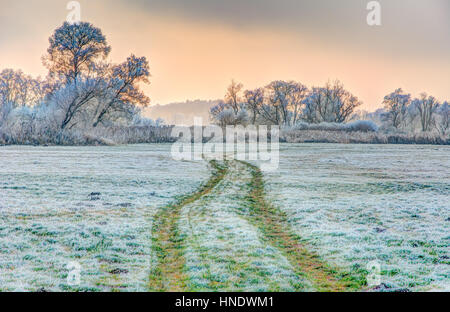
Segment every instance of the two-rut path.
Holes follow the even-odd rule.
[[[278,208],[265,199],[263,175],[258,168],[246,162],[234,161],[217,162],[211,161],[212,174],[209,180],[194,193],[185,196],[170,205],[160,208],[155,217],[152,234],[153,240],[152,247],[157,259],[157,264],[151,271],[149,282],[149,291],[346,291],[358,289],[361,285],[360,279],[329,266],[316,255],[310,252],[291,228],[286,215]]]

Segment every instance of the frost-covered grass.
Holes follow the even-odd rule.
[[[413,290],[450,290],[450,173],[449,148],[438,146],[296,144],[281,144],[280,167],[278,171],[264,174],[265,186],[258,171],[242,162],[230,161],[218,166],[223,174],[212,175],[206,161],[180,162],[172,160],[169,145],[150,145],[103,147],[0,147],[0,291],[22,290],[27,291],[146,291],[166,282],[154,273],[163,272],[173,281],[180,277],[179,287],[184,290],[216,291],[274,291],[323,290],[330,286],[342,286],[339,273],[363,274],[369,261],[376,260],[381,265],[381,281],[393,289],[406,288]],[[67,283],[68,264],[75,261],[81,265],[81,282],[78,287]],[[166,255],[167,263],[157,261]]]
[[[266,186],[271,200],[288,214],[291,224],[312,249],[330,263],[351,270],[365,270],[369,261],[377,260],[381,267],[381,281],[393,288],[407,288],[413,290],[429,290],[450,289],[450,151],[448,147],[425,146],[377,145],[282,144],[280,155],[280,170],[266,175]]]
[[[0,147],[0,257],[0,290],[8,291],[15,290],[34,291],[42,289],[52,291],[73,291],[146,290],[150,269],[156,265],[151,249],[151,237],[153,216],[158,208],[169,203],[177,196],[194,191],[209,175],[205,162],[179,162],[171,160],[170,145],[154,145],[111,147]],[[73,287],[67,283],[68,264],[75,261],[81,265],[81,284]]]
[[[389,132],[385,133],[380,131],[376,132],[368,130],[363,130],[357,126],[351,126],[349,131],[339,129],[345,129],[345,126],[338,126],[333,130],[333,125],[329,128],[323,127],[316,125],[302,129],[289,128],[281,129],[280,138],[283,142],[292,143],[333,143],[356,144],[420,144],[443,145],[450,145],[450,135],[443,135],[431,132],[429,133],[405,133]]]

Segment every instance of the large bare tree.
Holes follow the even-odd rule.
[[[252,90],[248,90],[244,91],[244,95],[247,109],[251,111],[252,113],[252,118],[251,123],[255,125],[257,117],[260,113],[261,108],[264,103],[264,89],[262,88],[257,88],[259,89]]]
[[[98,63],[109,55],[111,49],[107,42],[105,37],[100,29],[87,22],[83,22],[72,24],[65,22],[61,27],[57,28],[53,34],[49,39],[49,47],[46,54],[43,58],[44,65],[48,68],[50,75],[67,83],[76,82],[80,76],[91,76],[92,72],[97,70]]]
[[[384,106],[387,113],[387,118],[391,123],[394,128],[398,129],[402,124],[407,116],[408,105],[409,106],[411,102],[411,95],[404,93],[402,89],[400,88],[394,91],[386,96],[383,101]]]
[[[241,104],[241,100],[240,93],[242,90],[243,86],[242,84],[237,82],[233,79],[230,85],[227,89],[227,91],[225,97],[225,102],[228,106],[232,108],[235,114],[237,114],[240,108]]]
[[[288,95],[289,106],[291,111],[292,111],[292,124],[295,125],[300,117],[302,112],[302,108],[304,105],[304,101],[309,91],[307,87],[301,83],[293,82],[291,82],[292,87]]]
[[[113,67],[111,71],[111,76],[109,80],[108,86],[105,91],[106,95],[103,97],[101,102],[92,127],[97,127],[100,123],[104,122],[105,118],[117,113],[124,114],[132,114],[136,107],[144,107],[148,105],[150,100],[139,88],[139,83],[149,83],[148,77],[150,76],[148,60],[144,57],[136,57],[135,55],[131,55],[125,62]]]
[[[74,127],[72,120],[78,115],[96,98],[101,96],[107,84],[104,79],[105,75],[110,67],[102,62],[109,54],[111,49],[108,45],[105,38],[100,29],[95,27],[89,23],[83,22],[72,24],[65,22],[61,27],[57,28],[53,34],[49,39],[49,47],[46,54],[43,58],[43,63],[49,70],[49,80],[56,81],[52,99],[60,109],[64,109],[63,116],[60,127],[63,131],[68,126]]]
[[[43,96],[42,83],[40,79],[35,79],[30,76],[24,74],[21,70],[5,69],[0,74],[0,105],[9,103],[13,108],[26,105],[31,106],[37,104],[41,100]]]
[[[417,110],[423,132],[429,131],[434,122],[434,115],[440,104],[433,96],[429,96],[425,93],[422,93],[419,99],[415,99],[412,103],[412,106]]]
[[[324,87],[317,87],[313,88],[310,94],[303,102],[305,106],[303,112],[303,117],[306,121],[315,123],[324,122],[331,122],[342,123],[348,121],[353,113],[362,103],[358,98],[344,88],[343,84],[339,81],[335,81],[332,85],[329,81]]]

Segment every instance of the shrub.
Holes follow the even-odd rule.
[[[378,132],[378,126],[371,121],[355,121],[347,124],[335,123],[330,123],[324,122],[316,124],[311,124],[303,122],[297,123],[293,128],[293,130],[306,130],[329,131],[334,131],[357,132]]]
[[[378,131],[378,127],[374,122],[370,121],[362,120],[358,120],[360,121],[356,121],[346,124],[345,126],[347,127],[347,131],[351,131],[370,132],[376,132]]]

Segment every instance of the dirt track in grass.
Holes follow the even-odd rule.
[[[300,238],[289,226],[287,215],[277,207],[265,199],[263,175],[258,167],[242,162],[251,171],[252,179],[250,186],[250,191],[246,200],[250,205],[248,217],[252,224],[255,224],[270,244],[280,250],[290,262],[297,274],[306,278],[313,286],[315,290],[328,292],[333,291],[347,291],[356,290],[364,286],[365,281],[360,274],[350,274],[330,266],[319,258],[319,256],[309,251]]]
[[[181,209],[188,204],[196,201],[210,192],[223,178],[227,170],[226,167],[222,166],[214,161],[210,161],[213,171],[211,178],[195,193],[185,196],[173,203],[161,208],[155,216],[152,232],[152,239],[153,241],[152,248],[156,255],[158,263],[156,267],[151,272],[149,280],[149,290],[154,291],[181,291],[185,290],[188,277],[184,273],[185,260],[183,255],[184,251],[183,237],[180,234],[178,227]]]
[[[176,202],[160,209],[155,217],[153,231],[153,250],[157,257],[158,265],[150,273],[149,287],[151,291],[346,291],[356,290],[364,285],[362,279],[342,272],[329,266],[316,255],[310,252],[291,228],[286,215],[279,209],[265,199],[263,175],[259,168],[244,162],[232,161],[220,163],[213,161],[211,165],[213,172],[211,178],[196,192],[181,198]]]

